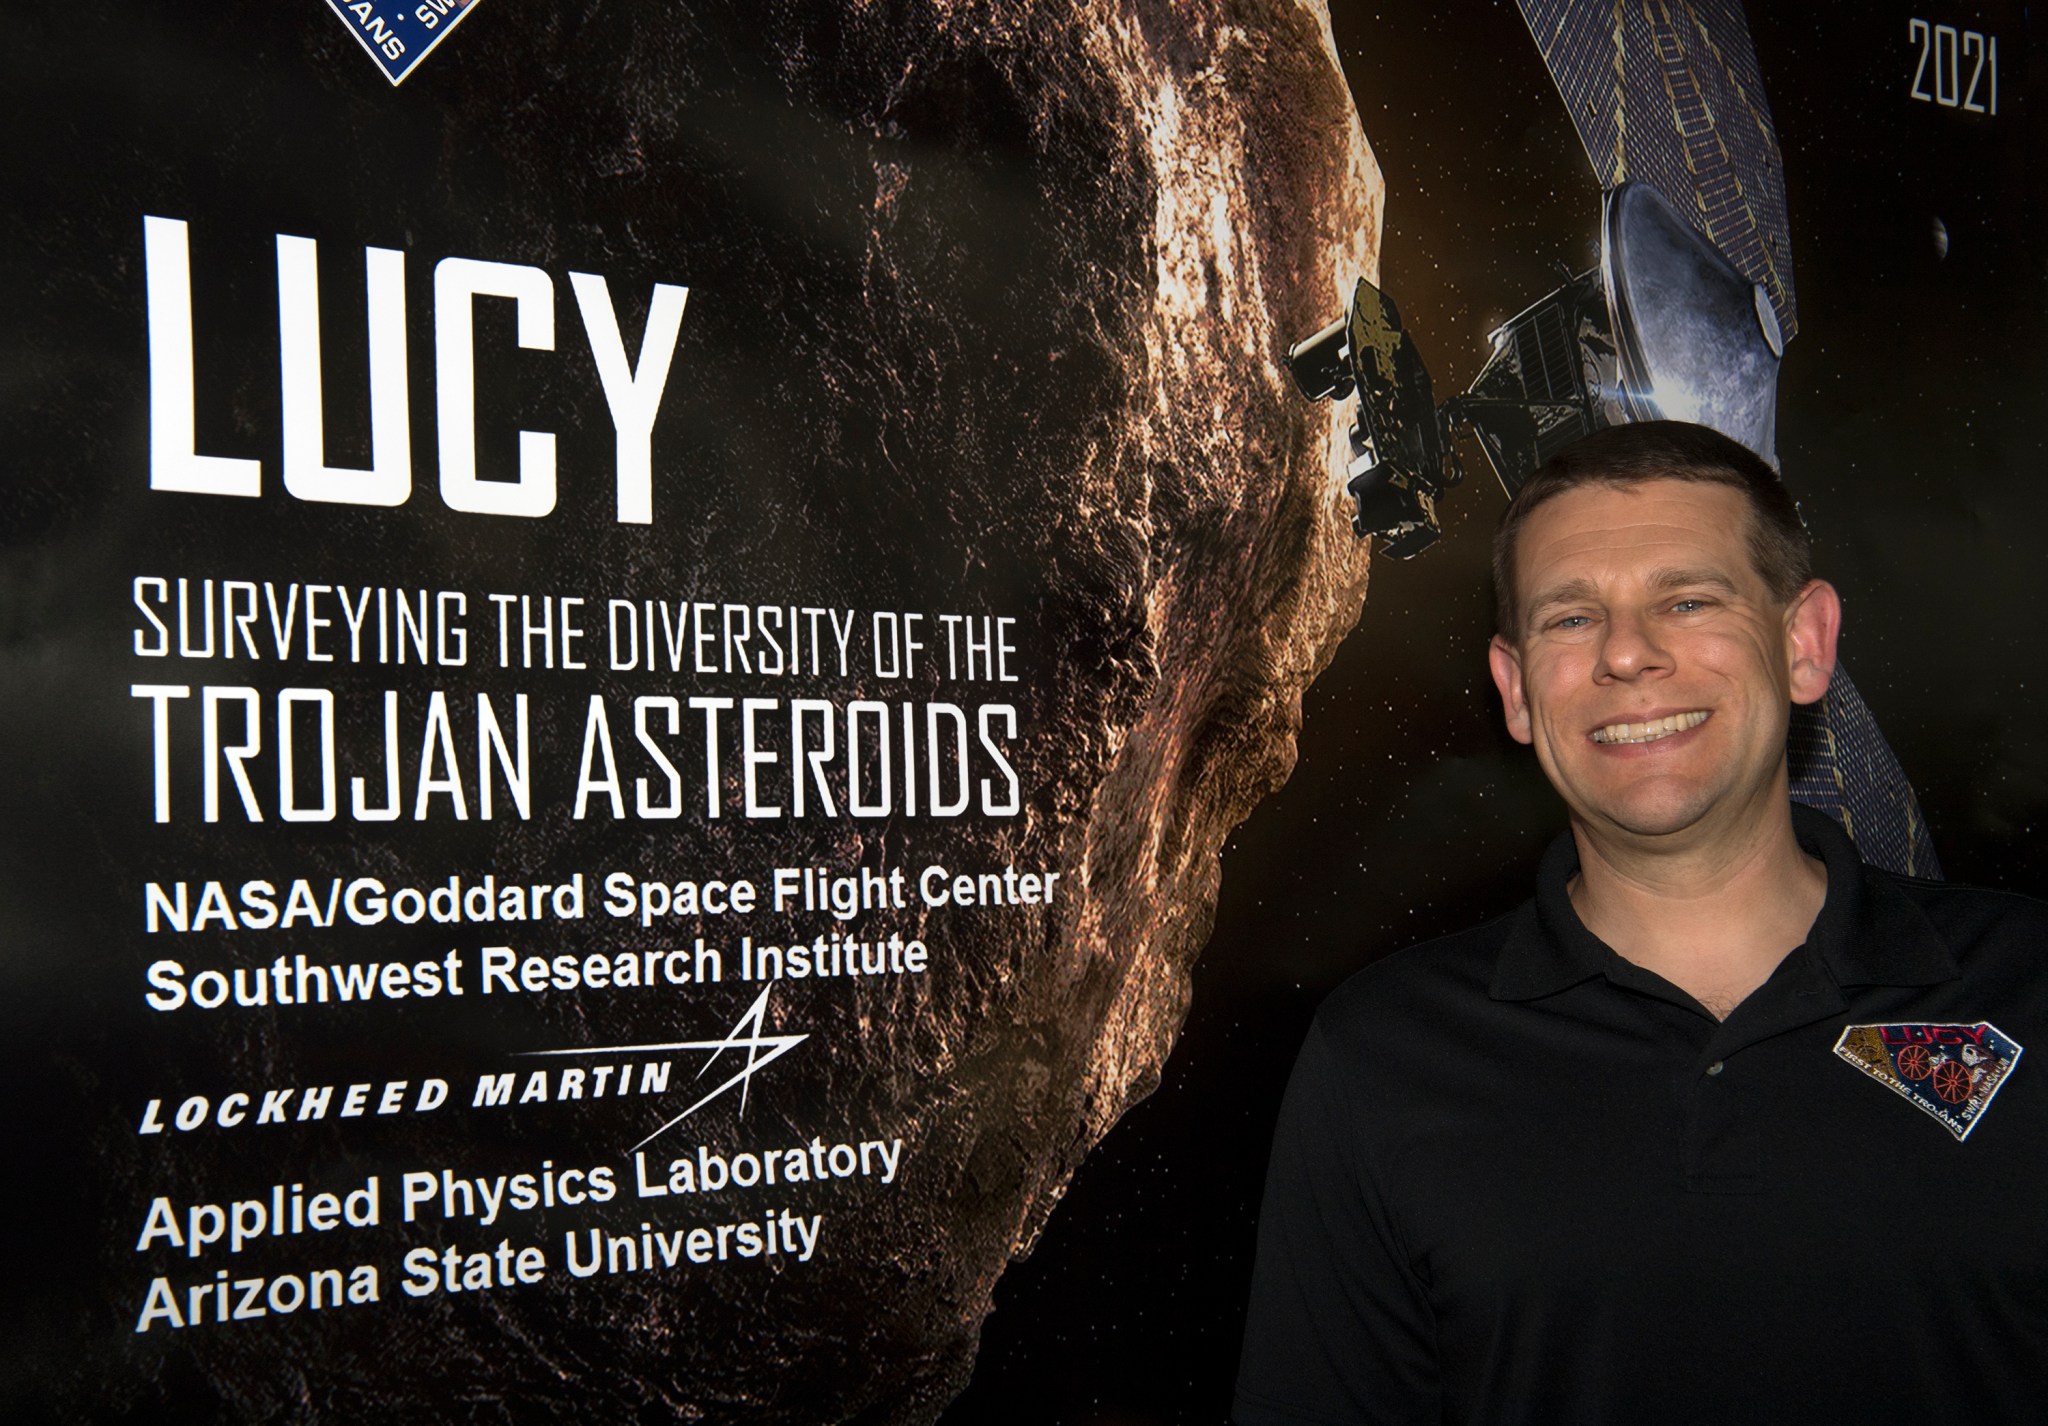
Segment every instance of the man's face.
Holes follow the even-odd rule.
[[[1775,601],[1748,554],[1751,512],[1741,492],[1721,485],[1656,479],[1631,487],[1586,486],[1550,499],[1523,523],[1516,547],[1518,629],[1512,642],[1496,637],[1489,657],[1511,735],[1534,747],[1542,767],[1582,827],[1591,832],[1683,840],[1727,831],[1785,799],[1784,750],[1790,703],[1818,700],[1832,671],[1840,605],[1831,587],[1815,580],[1786,605]]]

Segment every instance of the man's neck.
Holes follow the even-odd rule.
[[[1789,802],[1781,798],[1740,835],[1658,845],[1654,840],[1604,835],[1574,821],[1581,870],[1568,889],[1583,924],[1623,957],[1680,987],[1721,1020],[1767,979],[1789,952],[1804,942],[1827,894],[1826,866],[1800,849],[1791,822]]]

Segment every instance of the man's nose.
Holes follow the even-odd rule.
[[[1671,659],[1658,637],[1654,623],[1639,613],[1622,612],[1609,614],[1596,677],[1624,680],[1670,672],[1672,665]]]

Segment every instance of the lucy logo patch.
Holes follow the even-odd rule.
[[[393,86],[398,85],[470,13],[474,0],[326,0],[331,10],[348,28]]]
[[[1940,1121],[1959,1141],[1966,1138],[2020,1058],[2023,1048],[1985,1021],[1972,1024],[1903,1023],[1847,1026],[1836,1044],[1835,1053]]]

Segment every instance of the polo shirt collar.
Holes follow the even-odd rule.
[[[1791,808],[1798,844],[1824,861],[1829,884],[1826,899],[1805,943],[1835,985],[1928,985],[1955,978],[1959,972],[1953,955],[1919,907],[1884,873],[1864,865],[1847,833],[1828,815],[1796,803]],[[1580,867],[1575,842],[1568,831],[1552,842],[1540,863],[1536,897],[1520,909],[1498,958],[1490,993],[1495,1000],[1534,1000],[1629,965],[1581,923],[1565,887]]]

